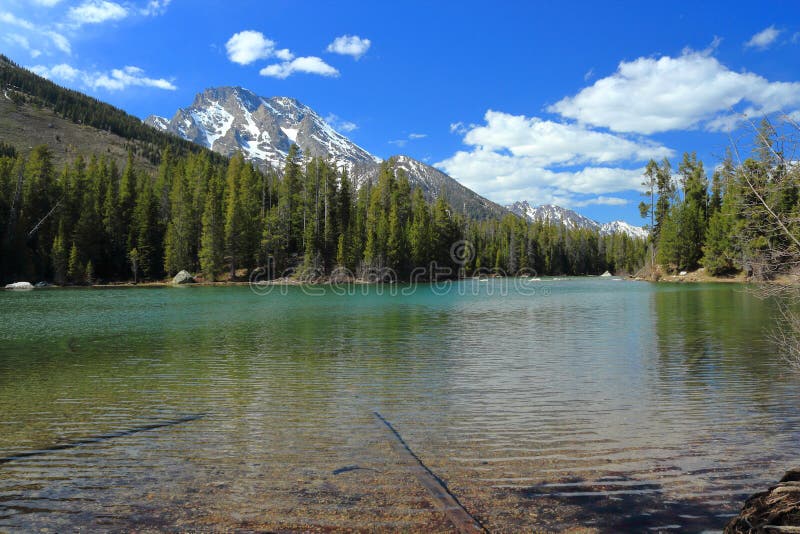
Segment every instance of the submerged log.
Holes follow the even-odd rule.
[[[725,534],[758,533],[800,533],[800,468],[795,468],[788,471],[778,483],[765,491],[757,493],[747,499],[741,512],[727,524],[724,530]]]
[[[379,424],[385,428],[390,439],[393,449],[405,459],[407,468],[414,473],[421,485],[426,488],[433,500],[434,505],[440,510],[444,512],[459,534],[479,534],[488,532],[479,521],[469,513],[447,486],[444,481],[431,471],[413,451],[395,428],[378,412],[373,412]]]

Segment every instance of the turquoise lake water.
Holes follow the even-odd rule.
[[[587,526],[605,532],[673,528],[688,532],[720,529],[748,495],[775,482],[785,470],[800,463],[800,375],[789,371],[769,340],[776,309],[739,285],[652,284],[590,278],[532,282],[514,288],[508,280],[468,280],[449,286],[352,286],[349,291],[290,287],[259,294],[246,287],[71,289],[0,292],[0,531],[360,530],[447,531],[450,524],[392,447],[373,413],[380,412],[469,511],[494,533]]]

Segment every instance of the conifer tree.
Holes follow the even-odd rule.
[[[192,269],[191,246],[191,207],[188,188],[184,177],[178,176],[173,179],[173,184],[170,196],[171,207],[169,211],[170,217],[165,238],[165,272],[171,276],[184,269]]]
[[[229,258],[230,272],[231,279],[235,278],[236,268],[246,254],[245,217],[241,186],[241,173],[244,166],[244,161],[241,153],[237,153],[231,160],[228,167],[226,177],[225,234],[225,244],[226,252]]]
[[[63,226],[62,226],[54,239],[51,255],[53,264],[54,281],[58,284],[63,285],[67,279],[68,265],[71,251],[68,251],[66,247],[64,236]]]
[[[73,241],[69,255],[67,277],[73,283],[79,283],[83,282],[84,278],[83,264],[76,244]]]
[[[199,255],[200,269],[212,282],[222,270],[224,259],[224,224],[221,197],[221,177],[215,176],[211,181],[207,190],[202,219],[202,231]]]

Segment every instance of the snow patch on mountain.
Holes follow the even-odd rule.
[[[602,235],[608,235],[622,233],[635,238],[646,238],[649,234],[644,228],[632,225],[624,221],[619,220],[604,224],[599,223],[572,210],[554,205],[531,206],[527,201],[520,201],[508,206],[508,210],[532,222],[540,222],[563,226],[570,230],[577,229],[589,229],[598,232]]]
[[[293,143],[297,143],[297,135],[300,129],[296,128],[289,128],[281,127],[281,129],[284,133]]]
[[[155,115],[151,115],[143,122],[154,128],[161,131],[167,131],[167,130],[171,121],[167,118]]]
[[[206,145],[213,150],[216,141],[226,135],[232,126],[234,121],[234,116],[230,113],[218,102],[211,102],[207,108],[192,110],[190,114],[195,123],[200,126],[206,137]]]
[[[621,233],[626,234],[631,237],[644,239],[649,236],[649,232],[643,227],[632,225],[622,220],[616,220],[602,225],[599,232],[604,235],[618,234]]]
[[[222,87],[208,89],[197,95],[191,106],[178,110],[171,120],[156,116],[148,117],[144,122],[158,129],[172,133],[228,156],[240,150],[249,160],[264,166],[283,167],[291,144],[298,144],[302,157],[320,157],[329,158],[340,168],[344,167],[351,170],[358,165],[375,165],[382,161],[336,131],[315,112],[295,99],[287,97],[261,97],[246,89],[239,87]]]

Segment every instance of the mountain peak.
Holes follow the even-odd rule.
[[[380,161],[365,150],[337,132],[311,109],[294,98],[285,96],[262,97],[245,88],[237,86],[210,87],[197,94],[191,106],[181,109],[169,120],[156,116],[148,117],[145,122],[154,127],[174,134],[228,156],[241,151],[247,159],[263,166],[283,167],[291,144],[297,144],[303,157],[323,157],[332,159],[338,167],[344,166],[351,170],[357,165],[374,164]]]

